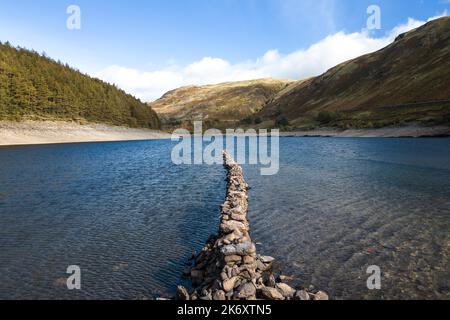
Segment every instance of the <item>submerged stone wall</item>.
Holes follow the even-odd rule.
[[[193,289],[190,293],[186,288],[181,286],[177,286],[177,298],[181,300],[253,300],[257,299],[280,300],[327,300],[328,296],[323,292],[311,293],[304,289],[296,290],[281,281],[287,277],[280,276],[276,279],[272,271],[272,265],[275,259],[271,257],[259,255],[249,233],[250,227],[247,217],[248,209],[248,193],[249,187],[244,178],[242,169],[226,151],[223,151],[224,165],[227,170],[227,190],[225,202],[221,207],[221,221],[218,235],[210,236],[203,250],[192,257],[193,267],[187,272],[187,276],[191,278]]]

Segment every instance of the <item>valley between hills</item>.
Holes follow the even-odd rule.
[[[0,44],[0,145],[47,143],[158,139],[169,137],[168,133],[177,128],[192,129],[192,121],[203,120],[203,128],[280,129],[285,136],[392,137],[450,136],[450,17],[444,17],[430,22],[419,28],[401,35],[390,45],[380,50],[340,64],[319,76],[297,81],[292,80],[262,79],[198,86],[188,86],[169,91],[156,101],[145,103],[112,85],[84,74],[68,66],[32,51],[13,47],[8,43]]]

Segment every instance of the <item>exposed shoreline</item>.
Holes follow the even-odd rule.
[[[52,144],[98,142],[131,141],[163,139],[170,139],[172,134],[161,131],[146,129],[138,129],[100,124],[90,124],[82,125],[75,122],[55,121],[30,121],[21,122],[5,121],[0,121],[0,146]],[[342,130],[327,128],[306,131],[284,132],[280,133],[280,137],[328,137],[347,138],[351,137],[366,138],[394,138],[441,137],[450,137],[450,127],[446,126],[423,127],[417,126],[407,126],[405,127],[392,127],[376,129],[356,129]]]
[[[431,137],[450,137],[450,126],[439,126],[425,127],[410,125],[411,126],[399,127],[390,127],[375,129],[354,129],[342,130],[330,128],[326,128],[307,131],[284,132],[279,135],[281,136],[286,137],[332,137],[347,138],[351,137],[368,138],[408,138]]]
[[[145,129],[137,129],[99,124],[90,124],[82,125],[75,122],[53,121],[26,121],[22,122],[0,121],[0,146],[32,145],[47,144],[79,143],[94,142],[133,141],[142,140],[168,139],[172,136],[161,131]]]

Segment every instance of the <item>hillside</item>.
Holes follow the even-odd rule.
[[[145,104],[115,87],[99,80],[82,74],[74,69],[31,51],[12,47],[8,44],[0,44],[0,120],[73,120],[83,122],[101,123],[120,126],[139,127],[156,129],[160,126],[158,117],[154,111]]]
[[[450,17],[443,17],[398,37],[394,43],[381,50],[338,65],[320,76],[293,85],[283,93],[278,95],[271,101],[256,115],[266,121],[262,125],[271,126],[276,120],[288,130],[309,129],[317,127],[370,128],[405,125],[411,123],[422,125],[450,125]]]
[[[150,105],[158,114],[168,127],[173,126],[186,125],[193,120],[204,120],[208,125],[220,128],[233,126],[243,119],[250,122],[254,120],[250,116],[262,109],[262,107],[280,91],[286,88],[293,81],[285,81],[269,79],[260,79],[251,81],[231,82],[213,85],[183,87],[166,93],[162,98],[150,104]]]

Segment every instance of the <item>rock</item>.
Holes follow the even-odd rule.
[[[191,296],[191,300],[194,301],[199,299],[198,294],[195,290],[194,292]]]
[[[291,298],[293,298],[295,293],[296,293],[295,289],[294,289],[288,285],[283,283],[278,283],[277,285],[276,283],[276,288],[280,291],[285,298],[293,299]]]
[[[282,275],[279,275],[278,278],[279,282],[283,282],[290,281],[294,280],[294,277]]]
[[[255,259],[253,257],[249,256],[244,256],[243,262],[245,263],[243,264],[247,264],[251,265],[255,263]]]
[[[274,262],[275,260],[275,258],[268,256],[260,256],[259,258],[261,261],[262,262],[265,264],[269,264]]]
[[[256,296],[256,287],[251,283],[245,283],[238,288],[237,291],[236,297],[239,299],[248,299]]]
[[[185,301],[190,300],[190,298],[189,294],[187,290],[184,286],[179,286],[181,285],[177,286],[177,299],[180,300]]]
[[[225,240],[232,242],[234,241],[242,235],[242,233],[240,232],[235,232],[231,233],[225,236],[224,239]]]
[[[314,300],[323,300],[321,301],[329,300],[329,296],[324,292],[322,291],[317,292],[314,296]]]
[[[243,222],[247,221],[246,216],[244,215],[233,214],[231,215],[231,219],[232,219],[236,221]]]
[[[261,290],[261,294],[263,298],[270,300],[284,300],[284,298],[282,294],[275,288],[267,287],[262,287]]]
[[[231,233],[235,231],[247,231],[248,229],[248,227],[243,223],[238,221],[232,220],[228,220],[230,221],[223,221],[221,225],[220,226],[220,230],[224,233],[226,234]]]
[[[304,290],[300,290],[295,293],[294,298],[295,300],[299,300],[306,301],[310,300],[310,297],[308,292]]]
[[[231,255],[239,255],[241,256],[250,255],[256,252],[256,248],[255,245],[251,242],[245,242],[234,245],[229,245],[225,246],[221,249],[222,253],[226,256]]]
[[[244,215],[244,216],[246,215],[246,211],[243,207],[239,206],[235,208],[234,208],[230,210],[229,209],[229,214],[234,215],[232,214],[239,215]]]
[[[227,255],[229,256],[225,256],[225,262],[227,263],[231,262],[235,263],[236,262],[240,262],[241,260],[241,256],[237,255]]]
[[[237,277],[233,277],[229,279],[227,279],[224,281],[223,281],[222,285],[225,292],[229,292],[233,290],[235,286],[236,282],[238,279]]]
[[[267,273],[263,274],[263,281],[265,285],[265,286],[275,288],[276,286],[276,282],[275,278],[273,274],[272,274]]]
[[[223,271],[226,273],[227,277],[228,278],[232,278],[232,267],[231,267],[227,265],[228,266],[225,266]]]
[[[268,266],[263,263],[258,259],[257,261],[256,259],[257,269],[259,270],[263,272],[264,272],[270,269],[270,266]]]
[[[296,291],[287,284],[288,277],[280,276],[277,283],[271,269],[275,258],[268,256],[257,255],[256,246],[251,239],[249,232],[249,224],[247,219],[249,186],[245,182],[241,168],[225,151],[224,156],[224,164],[228,171],[227,178],[227,193],[225,202],[221,207],[221,221],[219,234],[210,236],[199,255],[193,254],[190,260],[193,260],[195,266],[189,273],[195,291],[189,296],[188,290],[181,286],[177,287],[177,297],[181,300],[214,300],[218,301],[235,300],[253,300],[261,297],[271,300],[304,300],[308,299],[325,300],[329,298],[323,291],[314,295],[304,290]]]
[[[231,271],[232,278],[233,277],[238,276],[240,274],[240,270],[239,268],[235,266]]]
[[[253,278],[250,272],[246,270],[242,272],[241,272],[240,276],[245,279],[251,281]]]
[[[213,300],[212,293],[211,291],[207,291],[205,294],[200,297],[200,300],[206,301],[210,301]]]
[[[218,290],[220,291],[216,291],[213,296],[213,300],[218,301],[222,301],[226,300],[225,292],[222,290]]]

